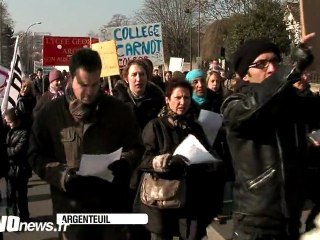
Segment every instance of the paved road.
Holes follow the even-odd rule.
[[[33,175],[29,182],[28,190],[29,208],[31,220],[33,222],[39,222],[43,221],[48,222],[53,222],[52,215],[52,207],[49,188],[48,184],[46,182],[42,181],[35,175]],[[56,232],[14,232],[10,233],[6,232],[4,235],[4,240],[52,240],[57,239],[58,235]]]
[[[49,187],[47,183],[41,180],[35,175],[29,180],[29,190],[28,194],[29,202],[29,206],[31,221],[36,222],[53,222],[52,213],[52,205],[50,195]],[[4,235],[4,240],[56,240],[58,235],[57,232],[20,232],[10,233],[6,232]],[[232,222],[229,221],[225,224],[220,225],[216,223],[212,223],[207,229],[208,235],[208,240],[227,240],[231,239],[232,226]],[[302,217],[302,222],[304,222],[309,211],[305,210]],[[0,207],[4,202],[2,200]],[[310,204],[306,207],[310,208]],[[0,182],[0,189],[2,188]],[[173,239],[178,240],[178,238]]]
[[[42,222],[40,221],[49,222],[53,222],[52,215],[52,205],[50,195],[49,186],[46,182],[42,181],[35,175],[29,181],[28,195],[29,201],[29,208],[31,220],[33,222]],[[57,232],[16,232],[10,233],[6,232],[4,235],[4,240],[55,240],[58,236]],[[228,232],[231,232],[231,222],[225,225],[214,225],[215,228],[219,229],[220,234],[211,226],[208,227],[208,240],[225,240],[225,237],[228,236]],[[176,237],[175,240],[179,240]]]

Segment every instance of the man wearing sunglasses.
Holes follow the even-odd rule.
[[[234,228],[233,240],[297,240],[299,236],[300,219],[303,203],[303,176],[307,145],[306,132],[306,126],[310,121],[320,119],[314,109],[319,108],[320,104],[314,97],[302,97],[292,85],[300,79],[302,73],[312,62],[313,57],[309,48],[305,46],[305,42],[315,34],[311,34],[302,39],[302,43],[295,53],[299,53],[295,59],[294,67],[290,73],[280,64],[281,58],[279,49],[276,45],[266,40],[256,39],[246,41],[235,53],[233,62],[235,71],[241,78],[235,93],[226,99],[221,108],[227,128],[227,138],[232,157],[235,173],[234,202],[234,214],[233,218]]]

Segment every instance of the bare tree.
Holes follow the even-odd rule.
[[[131,19],[124,15],[120,14],[114,14],[111,19],[108,23],[103,25],[103,26],[99,28],[100,34],[101,39],[103,40],[107,40],[107,29],[111,27],[117,27],[130,25],[135,24],[135,21]]]
[[[130,24],[130,19],[124,15],[120,14],[114,14],[111,19],[107,24],[103,25],[103,28],[114,27],[125,26]]]
[[[190,0],[145,0],[143,6],[136,14],[136,19],[138,23],[151,23],[160,22],[162,25],[163,40],[164,48],[165,59],[168,60],[169,56],[182,57],[186,57],[188,52],[189,35],[190,27],[192,27],[193,21],[192,21],[194,12],[190,11]],[[189,9],[189,13],[188,13],[187,9]]]
[[[248,0],[209,0],[206,5],[205,12],[205,14],[209,19],[214,20],[219,20],[224,18],[229,17],[236,13],[244,13],[246,8],[250,4]]]
[[[252,7],[256,5],[256,1],[254,0],[207,0],[205,4],[204,10],[205,12],[205,16],[212,20],[219,20],[224,18],[233,16],[235,14],[246,14]],[[277,2],[281,3],[283,1],[279,0]],[[261,4],[263,4],[263,1],[261,1]]]
[[[3,66],[9,67],[10,66],[10,62],[12,58],[14,45],[13,32],[13,22],[7,9],[7,5],[2,1],[0,1],[0,65],[5,65]]]

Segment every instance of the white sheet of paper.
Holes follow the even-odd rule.
[[[208,152],[205,148],[194,135],[189,134],[178,146],[174,152],[173,155],[177,155],[178,154],[183,156],[187,158],[190,162],[188,162],[189,166],[191,164],[208,163],[211,162],[220,161],[221,160],[217,159]]]
[[[122,147],[117,150],[111,153],[107,154],[100,154],[96,155],[90,154],[83,154],[81,158],[80,167],[78,172],[77,173],[78,175],[87,176],[95,176],[108,181],[112,182],[114,177],[111,170],[108,169],[108,166],[115,161],[120,159],[122,151]]]
[[[218,132],[222,125],[222,115],[211,111],[201,109],[198,119],[199,122],[203,129],[208,141],[210,145],[211,146],[212,146],[217,136]]]

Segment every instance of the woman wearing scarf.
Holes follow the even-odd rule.
[[[24,125],[29,129],[31,128],[33,120],[32,115],[33,110],[36,104],[36,97],[34,93],[34,87],[32,81],[28,78],[24,78],[22,84],[21,89],[19,93],[19,95],[17,99],[17,104],[16,108],[21,116],[21,120],[23,125]]]
[[[173,154],[178,145],[190,134],[194,135],[206,149],[210,149],[202,128],[189,113],[191,104],[192,88],[188,82],[184,81],[182,82],[173,82],[167,87],[165,101],[166,99],[166,105],[158,118],[151,120],[144,129],[142,136],[146,150],[140,168],[141,174],[146,173],[153,173],[160,177],[162,173],[170,175],[170,178],[184,178],[186,181],[186,204],[181,207],[169,209],[163,209],[146,205],[141,201],[140,194],[137,194],[134,208],[136,212],[147,213],[149,218],[146,229],[151,232],[151,240],[172,240],[173,236],[178,236],[183,240],[199,240],[206,236],[206,228],[213,218],[214,213],[214,209],[209,206],[215,205],[214,200],[215,191],[203,191],[203,186],[208,186],[213,180],[214,164],[201,164],[187,165],[188,159],[178,155]]]
[[[213,73],[210,71],[206,81],[206,75],[204,71],[200,69],[194,69],[186,74],[186,80],[191,84],[193,89],[192,96],[192,109],[196,117],[198,117],[201,110],[206,110],[218,113],[220,113],[220,108],[222,104],[223,100],[223,89],[220,83],[220,89],[216,91],[211,90],[207,86],[207,82],[210,81]],[[220,210],[219,215],[222,211],[223,207],[223,201],[224,187],[226,182],[233,182],[234,176],[233,169],[230,152],[226,139],[226,134],[224,125],[222,126],[219,131],[213,146],[217,153],[223,161],[223,167],[219,168],[215,175],[216,177],[215,181],[211,183],[212,191],[215,191],[217,198],[218,198],[216,206]],[[223,222],[224,220],[218,216],[214,220],[219,222]]]
[[[202,109],[207,110],[219,113],[222,102],[221,96],[218,96],[215,92],[210,89],[207,88],[206,77],[206,75],[204,71],[200,69],[195,69],[191,71],[186,75],[186,80],[190,83],[193,88],[192,99],[193,104],[196,109],[198,109],[197,116],[200,109]]]

